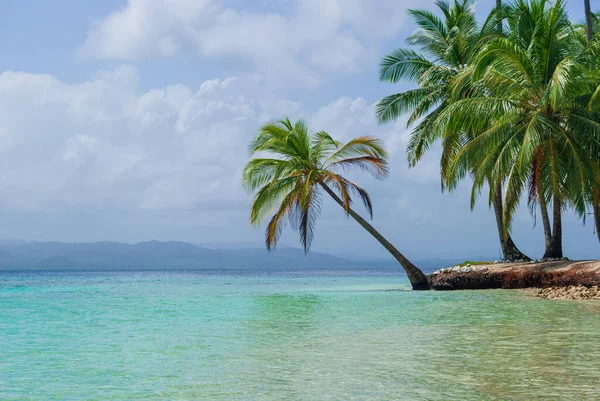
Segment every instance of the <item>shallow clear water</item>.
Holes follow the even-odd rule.
[[[360,271],[353,272],[267,273],[130,272],[126,273],[0,273],[0,400],[471,400],[587,400],[600,398],[600,304],[539,300],[511,291],[410,292],[403,276],[382,272]]]

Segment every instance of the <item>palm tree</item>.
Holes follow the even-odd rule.
[[[426,276],[388,241],[370,224],[351,208],[352,196],[358,196],[372,217],[372,201],[367,191],[338,173],[351,168],[357,168],[367,172],[380,179],[388,175],[388,155],[380,140],[373,137],[364,136],[353,139],[344,144],[334,140],[329,134],[323,131],[310,134],[307,126],[302,119],[292,124],[288,118],[268,122],[260,128],[249,148],[251,156],[266,153],[266,157],[256,157],[248,161],[243,172],[243,184],[247,190],[255,193],[250,213],[250,223],[257,226],[276,209],[266,228],[266,246],[269,251],[274,248],[287,219],[298,233],[305,252],[310,249],[316,220],[321,210],[321,190],[325,192],[355,220],[384,246],[403,267],[414,290],[428,290],[429,286]]]
[[[589,1],[585,5],[586,17],[584,23],[576,25],[574,31],[575,36],[582,46],[586,46],[583,59],[586,64],[586,68],[590,71],[598,71],[600,68],[600,37],[595,36],[600,29],[600,14],[596,14],[592,13],[589,6]],[[596,233],[600,242],[600,183],[596,183],[591,186],[592,189],[589,202],[593,210],[592,214],[595,222]],[[594,102],[593,107],[598,107],[598,103]]]
[[[408,127],[418,122],[412,132],[407,152],[410,166],[414,166],[435,141],[442,140],[441,168],[442,188],[453,188],[454,184],[448,185],[446,170],[449,162],[460,147],[467,139],[464,131],[445,132],[436,128],[437,118],[454,99],[470,96],[473,89],[469,86],[472,72],[471,64],[485,40],[502,34],[501,1],[497,0],[497,7],[480,29],[477,23],[472,0],[453,1],[452,5],[444,0],[436,3],[443,16],[443,20],[427,10],[409,10],[409,14],[413,17],[419,28],[415,33],[408,38],[407,43],[419,47],[420,53],[410,49],[396,49],[381,61],[380,81],[395,83],[404,80],[417,83],[419,88],[385,97],[377,103],[377,118],[382,123],[398,118],[405,113],[411,113],[408,123]],[[490,193],[489,200],[494,209],[502,252],[506,260],[531,260],[517,248],[512,239],[503,226],[502,181],[489,181]],[[470,206],[474,207],[474,198]]]
[[[594,25],[597,25],[598,19],[596,15],[592,14],[591,9],[590,0],[584,0],[585,15],[586,25],[586,37],[588,44],[591,44],[594,36]],[[597,190],[593,191],[592,202],[593,213],[597,237],[600,243],[600,190],[596,189]]]
[[[600,243],[600,175],[597,181],[590,184],[591,191],[590,202],[592,207],[596,233]],[[588,46],[587,50],[589,63],[587,67],[589,71],[595,71],[597,74],[597,80],[600,81],[600,38],[596,35],[596,39],[591,42],[588,42]],[[595,121],[600,123],[600,114],[597,100],[600,95],[600,89],[597,89],[594,94],[590,98],[588,105],[588,113],[596,109]],[[596,26],[599,20],[595,19],[595,24]],[[600,160],[600,154],[595,156]]]
[[[545,258],[562,258],[562,212],[568,205],[583,217],[589,193],[598,176],[598,156],[600,149],[600,125],[597,121],[595,109],[589,107],[591,95],[599,82],[580,60],[583,48],[574,36],[563,1],[557,0],[552,6],[548,0],[517,0],[511,7],[508,18],[509,31],[506,37],[495,38],[480,52],[473,75],[474,81],[486,88],[487,96],[475,96],[453,102],[440,117],[449,130],[461,129],[481,133],[465,144],[455,157],[450,170],[461,172],[477,164],[482,172],[476,176],[474,185],[478,185],[490,175],[507,181],[504,203],[504,227],[508,232],[515,211],[524,190],[528,186],[531,199],[540,205],[546,238]],[[546,204],[552,201],[552,226]]]

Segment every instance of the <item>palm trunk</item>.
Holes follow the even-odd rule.
[[[598,237],[599,243],[600,241],[600,203],[596,203],[593,205],[594,215],[595,225],[596,229],[596,233]]]
[[[504,261],[510,261],[523,260],[530,261],[531,259],[520,251],[514,243],[509,233],[505,233],[503,219],[502,185],[500,181],[496,187],[494,195],[493,204],[499,238]]]
[[[501,32],[502,34],[502,21],[499,21],[498,24],[497,28],[500,34]],[[499,9],[502,5],[502,0],[496,0],[496,8]]]
[[[591,14],[591,11],[590,0],[584,0],[585,14],[586,23],[587,31],[586,33],[588,42],[591,42],[593,37],[592,12]]]
[[[596,233],[598,237],[599,243],[600,241],[600,191],[594,191],[593,194],[592,204],[593,208],[593,212],[595,224]]]
[[[563,258],[562,245],[562,220],[561,201],[559,197],[555,195],[553,198],[553,215],[552,236],[551,240],[550,247],[545,250],[544,258]]]
[[[541,213],[544,232],[545,244],[545,254],[551,248],[552,240],[552,234],[550,221],[546,201],[538,189],[538,196],[540,207]]]
[[[364,219],[350,208],[348,210],[349,215],[382,244],[403,267],[414,290],[428,290],[430,289],[428,280],[424,273],[417,267],[413,264],[388,241],[370,224]],[[344,203],[328,186],[321,182],[322,187],[340,206],[344,207]]]

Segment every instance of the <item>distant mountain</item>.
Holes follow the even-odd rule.
[[[165,269],[312,269],[381,268],[402,269],[394,260],[387,261],[383,260],[378,261],[356,260],[334,256],[317,252],[304,253],[300,248],[280,248],[270,253],[263,248],[223,249],[210,249],[183,242],[171,241],[167,242],[153,241],[131,244],[112,242],[76,243],[15,241],[0,241],[0,270],[130,270],[150,269],[154,270]],[[457,262],[456,260],[425,260],[414,262],[426,271],[448,266]]]
[[[262,249],[209,249],[182,242],[171,241],[167,242],[150,241],[134,244],[112,242],[80,243],[39,242],[0,242],[0,270],[87,269],[109,270],[114,269],[207,269],[284,268],[332,268],[357,267],[362,263],[318,253],[305,254],[302,250],[290,248],[269,253]]]

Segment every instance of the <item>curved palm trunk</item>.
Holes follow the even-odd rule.
[[[593,37],[593,32],[592,15],[591,11],[590,0],[584,0],[585,14],[586,23],[587,31],[586,33],[588,42],[591,42]]]
[[[356,221],[386,248],[403,267],[414,290],[429,290],[430,288],[427,278],[421,270],[413,264],[388,241],[369,223],[354,211],[350,207],[348,212],[352,218]],[[343,201],[325,184],[321,183],[322,188],[341,206],[344,207]]]
[[[504,261],[512,261],[521,260],[530,261],[531,259],[520,251],[514,243],[509,233],[505,234],[504,230],[503,217],[502,185],[499,181],[496,187],[494,196],[493,204],[497,227]]]
[[[562,243],[562,218],[561,201],[558,196],[553,196],[553,219],[552,236],[550,246],[546,248],[546,251],[543,258],[563,258]]]

